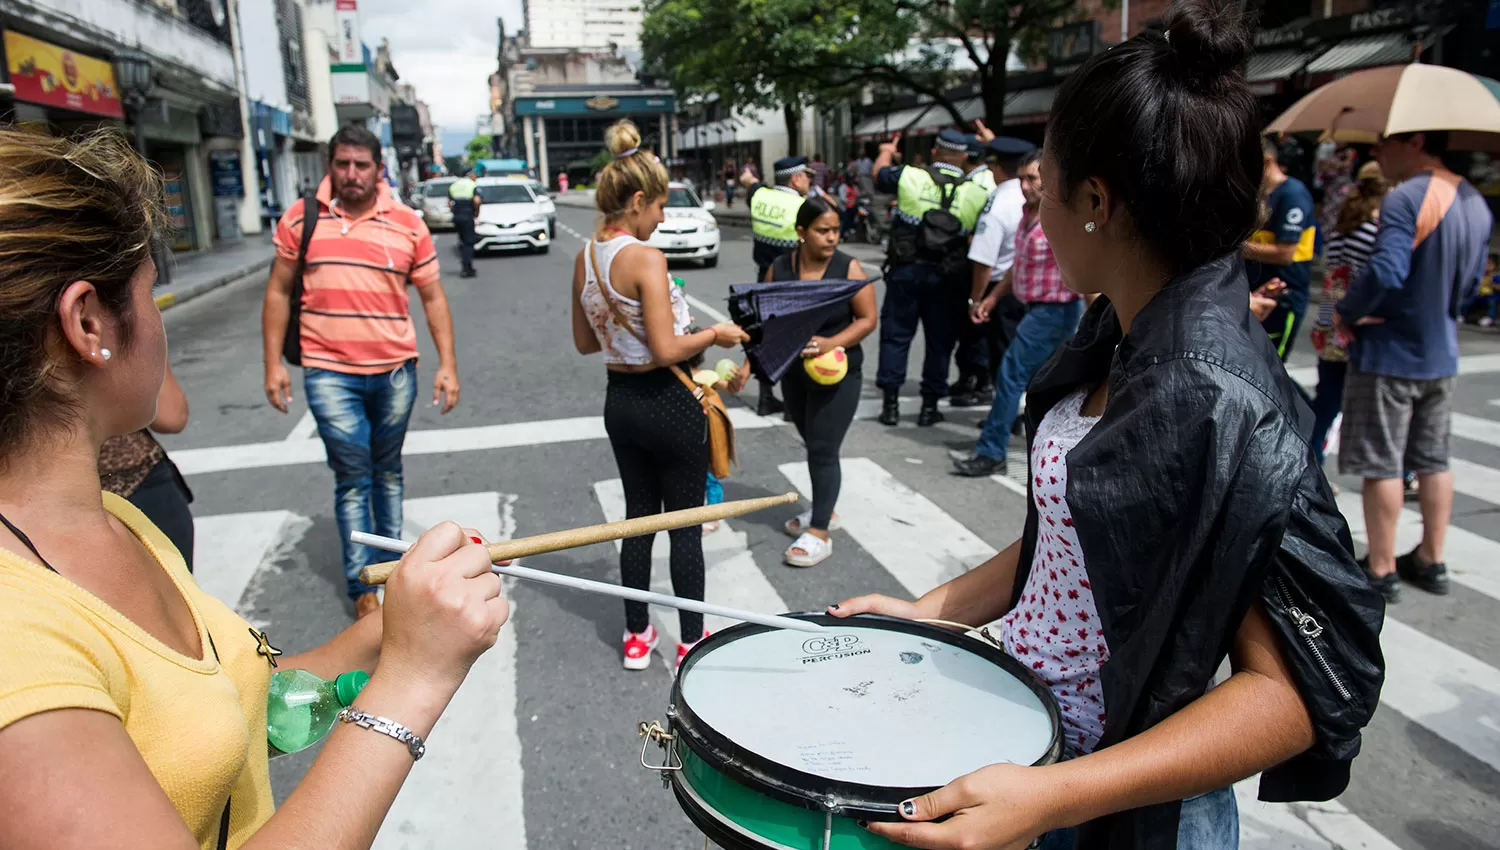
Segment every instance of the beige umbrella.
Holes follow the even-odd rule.
[[[1355,73],[1325,85],[1304,96],[1269,125],[1267,133],[1323,132],[1325,138],[1344,142],[1371,143],[1396,134],[1426,131],[1450,131],[1450,146],[1457,149],[1500,150],[1500,82],[1448,67],[1424,64],[1379,67]]]

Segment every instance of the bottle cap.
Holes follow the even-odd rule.
[[[361,670],[357,670],[344,673],[337,677],[335,681],[335,694],[337,699],[342,706],[347,706],[351,705],[370,680],[370,675]]]

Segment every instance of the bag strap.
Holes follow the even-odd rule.
[[[303,211],[302,230],[297,262],[295,279],[298,286],[305,269],[307,254],[321,213],[315,190],[310,190],[303,194]],[[309,227],[309,216],[312,220]]]
[[[928,166],[928,172],[939,188],[941,200],[941,209],[945,211],[949,210],[956,196],[957,189],[962,183],[969,182],[967,176],[955,181],[934,166]]]

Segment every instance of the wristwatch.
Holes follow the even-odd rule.
[[[339,722],[352,723],[366,729],[384,734],[406,745],[414,761],[419,760],[425,753],[425,742],[409,728],[391,719],[370,714],[359,709],[353,705],[348,705],[340,710],[337,716]]]

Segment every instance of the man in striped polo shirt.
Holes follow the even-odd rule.
[[[439,265],[431,236],[420,216],[395,198],[380,177],[381,155],[379,139],[363,126],[349,125],[330,140],[329,172],[317,190],[317,210],[304,212],[304,200],[295,201],[280,220],[274,238],[277,251],[262,312],[266,397],[283,414],[292,398],[290,376],[281,361],[304,226],[315,226],[305,257],[299,326],[305,392],[335,476],[335,509],[348,591],[360,618],[379,609],[375,590],[359,581],[359,572],[372,561],[372,550],[349,542],[354,530],[400,537],[403,493],[401,451],[416,392],[417,339],[409,310],[408,283],[417,290],[439,358],[432,401],[446,414],[458,403],[459,391],[451,314],[439,278]]]

